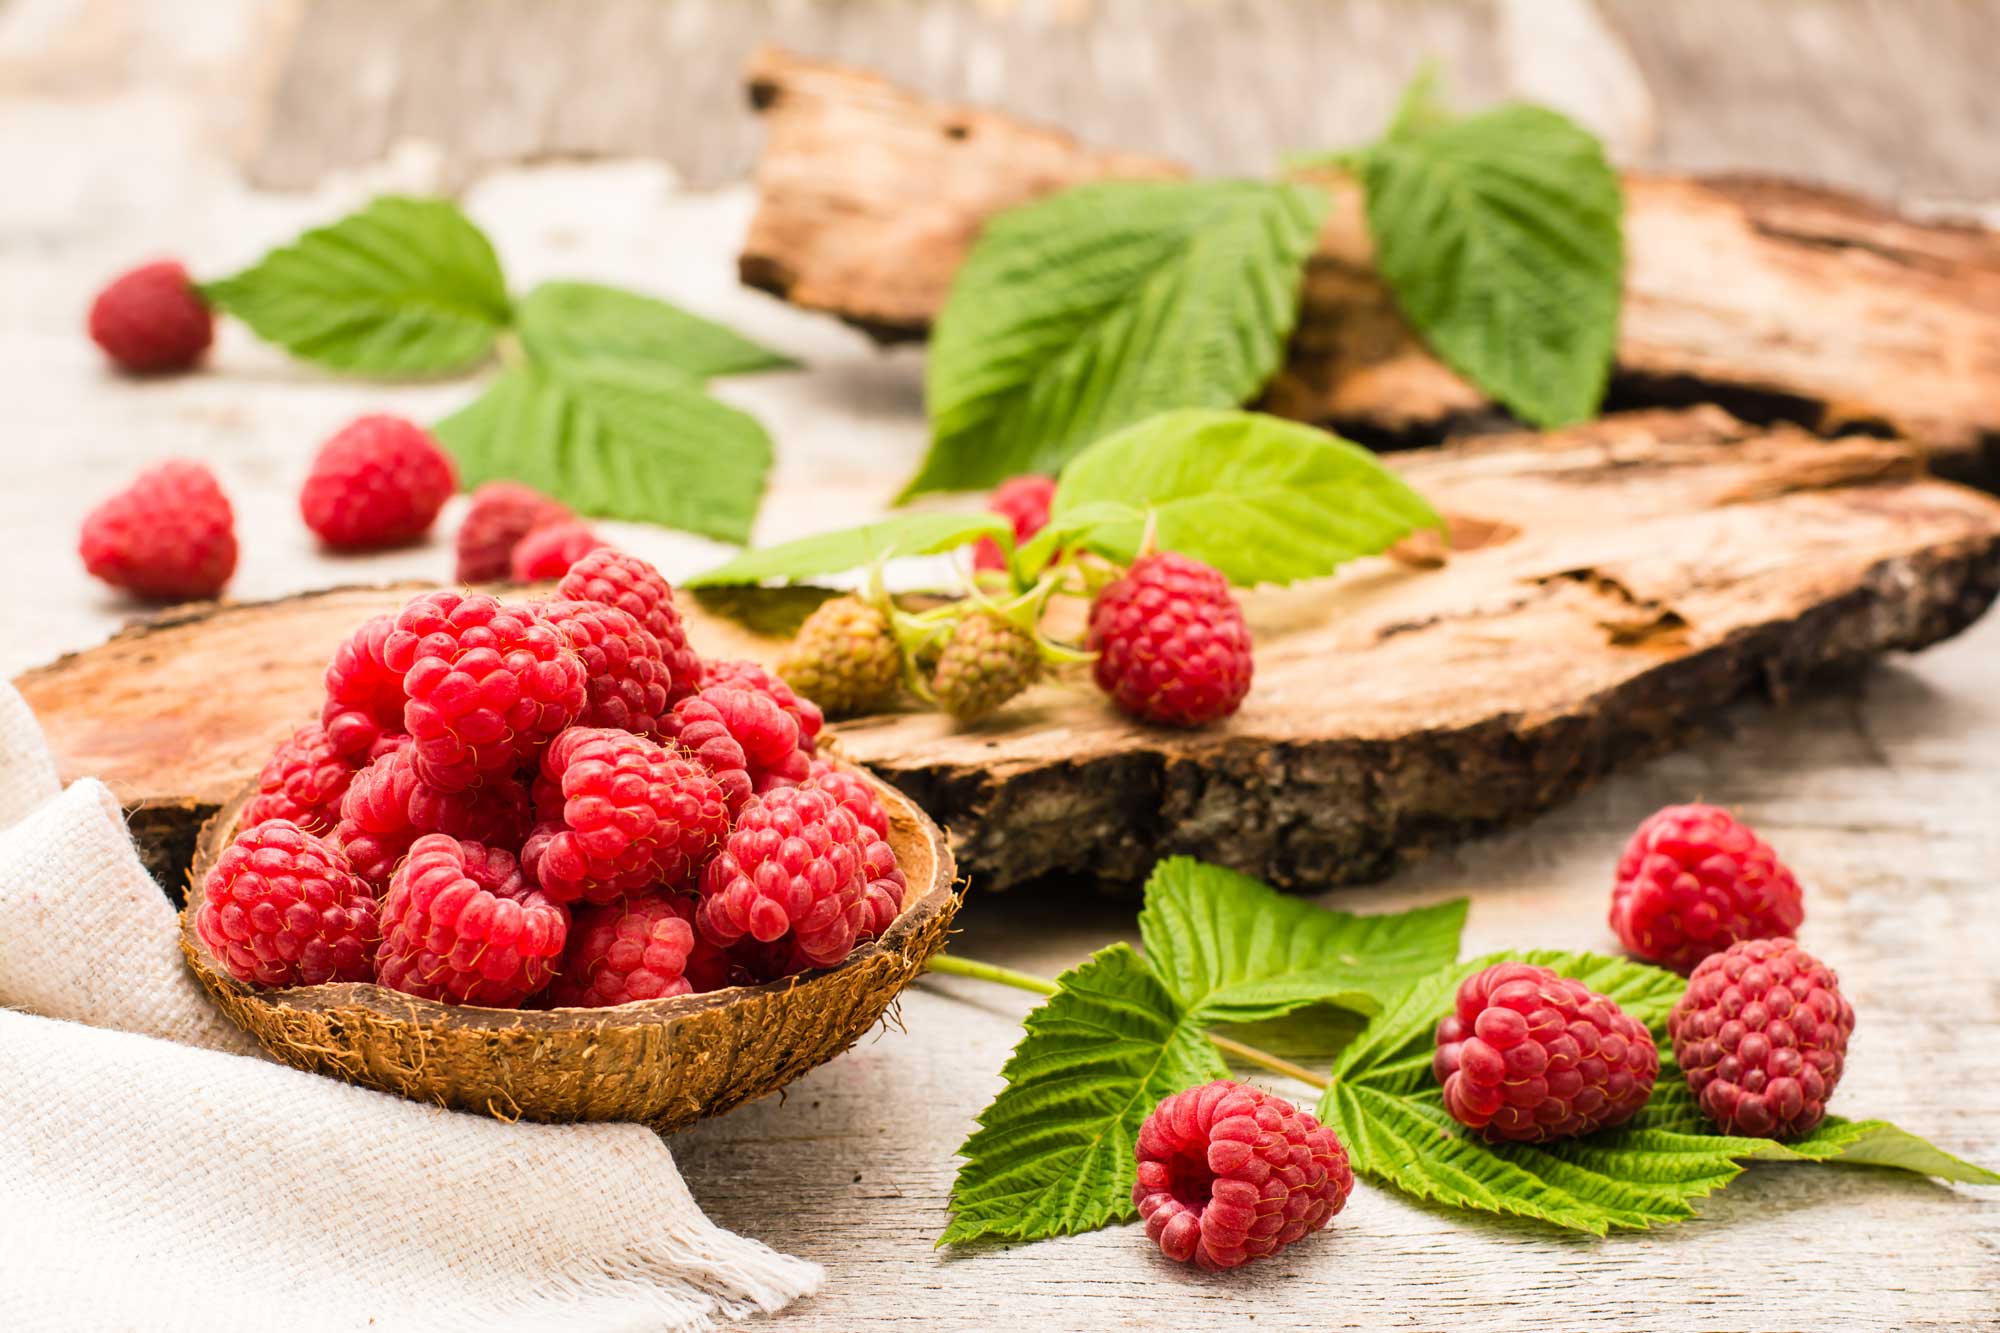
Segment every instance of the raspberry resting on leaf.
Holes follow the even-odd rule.
[[[480,786],[458,791],[440,790],[423,779],[409,742],[391,743],[387,751],[353,777],[341,802],[338,823],[332,838],[358,875],[379,889],[386,885],[396,864],[417,838],[427,833],[443,833],[459,839],[495,845],[514,845],[524,837],[531,821],[526,787],[510,776],[499,777]]]
[[[220,962],[238,980],[258,986],[273,987],[369,980],[379,937],[377,903],[337,850],[288,820],[274,819],[240,831],[204,879],[202,904],[196,918],[196,930]]]
[[[1017,547],[1036,535],[1047,525],[1056,486],[1054,477],[1037,474],[1027,474],[1005,480],[990,493],[986,506],[988,511],[1009,519]],[[986,536],[975,547],[974,566],[978,570],[1005,571],[1008,562],[995,540]]]
[[[319,450],[299,497],[303,520],[330,548],[348,550],[383,548],[409,543],[424,535],[456,487],[456,472],[450,459],[425,430],[410,421],[386,414],[360,417],[331,437]]]
[[[817,752],[817,738],[823,728],[824,717],[820,708],[810,700],[802,698],[789,686],[761,665],[747,660],[704,660],[701,664],[701,687],[722,686],[753,690],[769,697],[794,720],[800,730],[798,747],[810,756]]]
[[[576,727],[561,734],[545,751],[534,793],[538,823],[523,849],[522,860],[541,888],[556,900],[601,903],[641,890],[691,887],[700,869],[728,831],[728,812],[721,787],[700,763],[682,751],[625,731]]]
[[[582,521],[570,520],[547,525],[528,534],[515,547],[511,555],[509,573],[512,579],[523,582],[560,579],[583,554],[607,545]]]
[[[667,718],[670,670],[657,639],[626,611],[597,602],[551,601],[534,604],[542,618],[559,627],[585,666],[588,703],[575,725],[588,727],[613,728],[651,736],[659,736]]]
[[[571,511],[558,501],[518,482],[501,480],[485,483],[472,492],[470,507],[456,534],[456,580],[464,584],[505,580],[510,574],[512,553],[524,538],[539,528],[573,519]]]
[[[697,924],[707,937],[725,948],[747,937],[767,945],[789,934],[803,958],[818,967],[832,967],[844,961],[871,920],[865,858],[871,838],[833,796],[812,786],[781,788],[750,800],[722,848],[703,874]]]
[[[236,567],[238,552],[231,506],[211,471],[199,463],[175,460],[142,471],[127,487],[103,501],[87,515],[80,534],[79,552],[88,573],[109,585],[147,599],[165,601],[199,600],[219,596]]]
[[[1136,1140],[1137,1173],[1132,1195],[1149,1237],[1169,1259],[1209,1269],[1228,1269],[1270,1256],[1322,1227],[1344,1207],[1354,1183],[1347,1153],[1335,1134],[1312,1115],[1254,1087],[1223,1079],[1164,1098],[1146,1118]]]
[[[676,607],[671,587],[655,567],[643,560],[608,547],[598,547],[573,562],[558,584],[557,595],[564,599],[596,602],[622,609],[631,615],[658,640],[670,673],[669,706],[701,688],[701,659],[688,645],[684,623]]]
[[[1141,557],[1124,576],[1101,589],[1092,606],[1087,646],[1099,655],[1094,669],[1096,682],[1125,713],[1142,720],[1178,726],[1198,726],[1234,714],[1249,691],[1253,673],[1251,640],[1240,609],[1221,574],[1201,562],[1171,551]]]
[[[543,998],[550,1007],[606,1007],[715,989],[727,984],[729,965],[722,951],[699,937],[693,926],[694,899],[684,894],[654,894],[621,899],[602,905],[580,907],[575,911],[560,971]]]
[[[1665,807],[1644,821],[1629,840],[1617,867],[1609,920],[1624,947],[1636,957],[1685,973],[1706,957],[1742,940],[1793,935],[1805,917],[1800,886],[1772,849],[1748,827],[1717,806],[1694,804]]]
[[[418,839],[395,873],[382,902],[383,939],[376,961],[376,981],[398,991],[447,1003],[516,1008],[547,985],[565,946],[569,927],[568,910],[528,884],[512,854],[501,849],[434,833]]]
[[[213,340],[213,316],[180,262],[168,260],[146,264],[120,275],[99,292],[90,309],[87,326],[92,339],[120,369],[139,375],[184,370],[197,365]]]

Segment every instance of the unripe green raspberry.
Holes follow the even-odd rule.
[[[815,703],[830,717],[877,711],[894,703],[902,675],[901,653],[887,616],[881,609],[851,595],[823,602],[803,623],[792,644],[776,665],[778,673],[791,688]]]
[[[976,611],[962,619],[942,652],[931,679],[932,690],[942,709],[962,721],[975,721],[988,716],[1032,684],[1041,671],[1040,655],[1032,638],[1015,625],[990,612]]]

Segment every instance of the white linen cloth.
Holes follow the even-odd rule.
[[[714,1226],[692,1200],[662,1139],[639,1125],[514,1125],[432,1107],[276,1064],[212,1007],[178,955],[175,912],[142,867],[111,792],[91,778],[62,790],[39,728],[18,693],[0,681],[0,1314],[6,1330],[249,1329],[322,1330],[681,1330],[777,1310],[819,1288],[822,1269]]]

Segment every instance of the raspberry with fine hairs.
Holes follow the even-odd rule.
[[[378,888],[386,885],[396,864],[417,838],[428,833],[444,833],[461,840],[509,846],[523,839],[531,821],[528,794],[523,784],[507,775],[463,791],[440,790],[424,780],[409,742],[401,742],[354,775],[341,802],[338,822],[332,838],[358,875]]]
[[[1635,956],[1686,974],[1703,959],[1741,940],[1791,936],[1805,919],[1800,886],[1769,845],[1728,812],[1709,804],[1667,806],[1645,820],[1631,837],[1617,865],[1609,921],[1625,948]]]
[[[335,750],[351,759],[370,752],[385,734],[402,734],[406,701],[402,673],[389,667],[383,657],[386,642],[395,629],[395,616],[386,614],[370,618],[337,648],[324,676],[325,701],[321,716],[322,727]]]
[[[231,975],[248,984],[274,987],[369,980],[379,935],[377,905],[370,889],[355,876],[337,850],[288,820],[274,819],[240,831],[204,879],[203,900],[195,921],[199,935]]]
[[[1312,1115],[1262,1090],[1224,1078],[1162,1099],[1143,1123],[1135,1144],[1137,1168],[1132,1197],[1150,1238],[1168,1259],[1209,1269],[1230,1269],[1272,1255],[1326,1225],[1344,1207],[1354,1184],[1348,1155],[1336,1135]]]
[[[1827,1102],[1841,1077],[1855,1016],[1832,971],[1788,938],[1741,941],[1699,963],[1669,1016],[1668,1031],[1689,1088],[1704,1114],[1725,1134],[1793,1140],[1810,1132],[1825,1116]]]
[[[1027,474],[1005,480],[990,493],[986,506],[987,510],[1010,521],[1017,547],[1037,534],[1047,525],[1056,486],[1054,477],[1037,474]],[[978,570],[1004,571],[1007,567],[1007,559],[993,538],[982,538],[975,549],[974,564]]]
[[[211,471],[201,464],[176,459],[141,472],[127,487],[98,504],[83,521],[78,550],[88,573],[107,584],[142,598],[164,601],[200,600],[219,596],[235,569],[238,553],[231,506]]]
[[[1445,1106],[1454,1118],[1493,1141],[1544,1143],[1622,1124],[1649,1101],[1658,1074],[1658,1052],[1649,1030],[1606,997],[1546,967],[1503,961],[1465,979],[1457,991],[1455,1011],[1439,1022],[1432,1070],[1443,1086]]]
[[[671,587],[657,569],[642,559],[603,546],[576,559],[558,585],[557,595],[565,599],[596,602],[620,608],[633,616],[658,640],[670,671],[669,706],[700,688],[701,659],[688,644],[684,624],[674,602]]]
[[[824,725],[824,715],[816,704],[800,696],[788,685],[760,664],[743,659],[705,660],[701,663],[701,685],[703,689],[718,686],[753,690],[769,697],[798,724],[800,736],[798,747],[810,756],[816,753],[817,739]]]
[[[871,918],[866,898],[865,859],[870,836],[830,794],[811,787],[789,787],[758,796],[746,804],[721,851],[704,871],[697,923],[707,937],[726,948],[747,936],[768,944],[789,934],[806,960],[819,967],[833,967],[848,957]]]
[[[165,259],[137,267],[117,277],[97,294],[88,313],[89,336],[120,369],[137,375],[187,370],[198,364],[213,338],[213,314],[193,285],[183,264]]]
[[[515,547],[510,558],[509,577],[521,582],[560,579],[583,554],[607,545],[588,525],[580,521],[570,520],[541,527],[525,536]]]
[[[749,792],[796,784],[808,774],[810,761],[799,748],[797,722],[764,693],[726,687],[714,687],[678,702],[665,725],[668,734],[703,762],[723,786],[734,811]]]
[[[534,793],[539,822],[523,849],[523,861],[542,889],[560,901],[607,902],[622,895],[655,887],[689,887],[729,827],[723,790],[697,760],[679,750],[627,732],[579,727],[562,733],[545,751]]]
[[[570,924],[567,909],[527,883],[512,853],[437,833],[418,839],[395,873],[382,903],[383,938],[376,962],[376,981],[395,990],[444,1003],[516,1008],[547,985],[566,944]]]
[[[836,767],[829,761],[822,759],[813,761],[809,773],[810,784],[829,793],[877,838],[887,839],[889,826],[887,812],[872,783],[858,773]]]
[[[336,751],[320,725],[309,723],[279,745],[258,776],[258,794],[243,807],[241,827],[249,827],[274,819],[285,819],[320,837],[331,833],[338,821],[341,802],[356,772],[352,760]]]
[[[1098,655],[1094,679],[1123,712],[1141,720],[1184,727],[1200,726],[1235,713],[1249,690],[1253,673],[1251,640],[1240,609],[1221,574],[1205,564],[1174,552],[1161,552],[1136,560],[1126,575],[1103,588],[1093,602],[1087,644]]]
[[[550,601],[534,604],[539,616],[560,628],[585,665],[588,702],[575,725],[618,729],[657,737],[664,726],[671,673],[657,639],[626,611],[596,602]]]
[[[502,480],[485,483],[472,492],[470,506],[456,534],[456,581],[463,583],[489,582],[508,578],[514,550],[526,536],[540,528],[570,520],[575,515],[560,502],[520,483]]]
[[[699,937],[693,926],[694,899],[684,894],[651,894],[576,909],[559,973],[543,998],[550,1007],[607,1007],[713,989],[727,984],[728,962],[722,951]]]
[[[373,549],[407,544],[424,535],[456,487],[456,472],[450,459],[424,429],[405,419],[380,414],[360,417],[332,436],[319,450],[300,495],[301,512],[307,526],[331,548],[345,550]]]
[[[587,699],[584,664],[559,628],[539,618],[531,608],[505,605],[487,594],[442,591],[418,596],[403,608],[383,646],[383,664],[403,673],[404,729],[412,738],[418,770],[427,783],[444,790],[460,790],[510,774],[583,713]]]

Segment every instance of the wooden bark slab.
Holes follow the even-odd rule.
[[[1224,725],[1189,734],[1133,726],[1076,680],[1043,684],[984,728],[961,730],[940,714],[908,712],[855,720],[836,729],[842,749],[909,793],[949,830],[963,867],[989,889],[1056,872],[1135,878],[1164,853],[1191,852],[1300,889],[1380,876],[1417,849],[1492,829],[1560,802],[1621,762],[1675,745],[1728,702],[1760,689],[1782,700],[1787,686],[1812,670],[1930,644],[1971,624],[2000,590],[2000,500],[1923,476],[1908,445],[1863,436],[1826,442],[1794,428],[1756,429],[1707,408],[1622,415],[1552,436],[1512,435],[1393,455],[1394,464],[1453,517],[1461,548],[1356,563],[1337,578],[1245,598],[1258,646],[1258,680],[1242,712]],[[323,663],[354,624],[409,597],[410,585],[185,610],[32,672],[16,682],[45,724],[66,775],[99,774],[138,812],[167,865],[185,866],[195,819],[226,800],[292,725],[317,709]],[[768,656],[801,609],[798,594],[748,594],[739,603],[761,613],[767,634],[687,601],[691,639],[708,654]]]
[[[1954,471],[1982,475],[2000,455],[2000,234],[1971,226],[1920,225],[1848,195],[1751,178],[1690,179],[1633,174],[1626,176],[1628,268],[1614,401],[1633,404],[1714,400],[1757,420],[1794,420],[1822,430],[1884,426],[1921,441]],[[1176,176],[1183,168],[1165,159],[1091,149],[1062,133],[988,111],[926,100],[868,74],[764,51],[750,70],[752,101],[764,111],[769,135],[757,172],[759,203],[738,264],[743,280],[806,307],[832,312],[885,339],[920,337],[945,299],[953,272],[985,220],[994,212],[1089,179]],[[1287,363],[1265,394],[1270,411],[1339,428],[1368,442],[1427,440],[1498,415],[1486,397],[1433,358],[1406,326],[1378,277],[1355,189],[1329,180],[1336,202],[1308,271],[1303,307]]]

